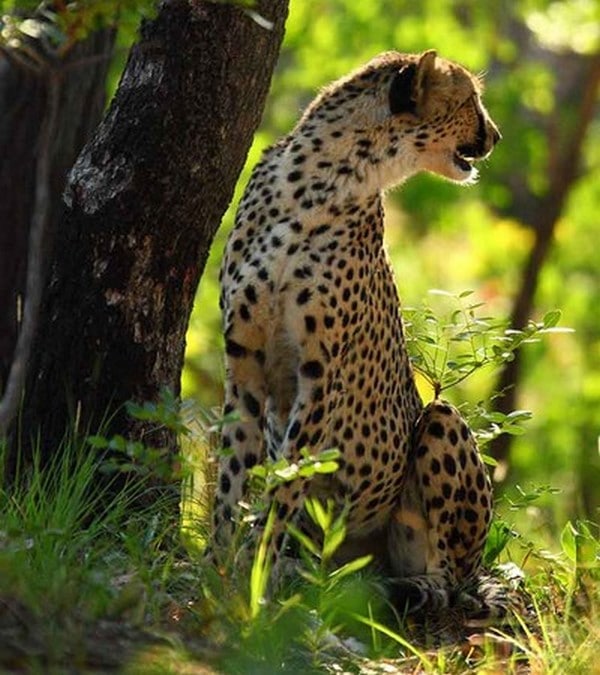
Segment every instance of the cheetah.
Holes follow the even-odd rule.
[[[371,551],[386,574],[398,579],[413,606],[446,601],[452,589],[478,571],[491,516],[491,486],[472,434],[456,409],[438,399],[425,407],[418,392],[407,351],[395,281],[383,244],[384,218],[381,191],[400,184],[419,171],[432,172],[460,184],[474,183],[478,175],[473,162],[488,157],[501,135],[481,102],[482,83],[465,69],[430,50],[418,55],[386,52],[324,89],[308,107],[292,132],[266,151],[251,175],[226,246],[220,276],[226,360],[225,414],[230,414],[222,435],[223,454],[220,459],[214,513],[215,547],[224,546],[233,536],[247,487],[248,469],[270,457],[298,462],[305,447],[313,454],[333,447],[340,450],[337,472],[308,480],[298,478],[273,489],[267,497],[276,514],[269,549],[275,568],[287,545],[287,523],[296,522],[316,537],[302,509],[307,495],[331,500],[347,514],[347,536],[339,559]]]

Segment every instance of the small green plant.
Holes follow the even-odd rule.
[[[522,331],[509,328],[507,320],[499,320],[480,313],[486,303],[470,301],[474,292],[466,291],[456,294],[432,289],[429,294],[442,301],[442,309],[434,311],[425,300],[420,306],[405,308],[403,312],[411,361],[415,369],[431,385],[435,399],[442,393],[462,383],[482,369],[498,369],[515,358],[515,352],[524,345],[539,342],[545,334],[571,331],[567,328],[557,327],[562,313],[558,310],[549,311],[540,322],[530,321]],[[487,400],[473,404],[461,403],[460,408],[473,430],[479,445],[483,447],[502,434],[519,435],[524,433],[523,423],[531,419],[532,415],[529,410],[516,410],[506,414],[493,410],[493,400],[503,392],[492,393]],[[490,457],[484,454],[484,459],[491,467],[497,463]]]
[[[313,454],[306,448],[302,448],[300,452],[301,458],[297,463],[288,461],[285,457],[275,460],[268,460],[262,464],[252,467],[249,472],[255,479],[254,488],[260,491],[269,491],[282,484],[287,483],[298,478],[309,480],[319,474],[326,474],[335,472],[338,468],[337,460],[340,456],[339,450],[335,448],[329,449]]]
[[[154,422],[159,427],[164,427],[179,435],[187,436],[190,432],[190,427],[182,420],[182,404],[179,398],[167,387],[163,387],[159,393],[158,401],[154,402],[148,401],[141,404],[129,401],[126,405],[127,412],[132,418],[144,421]]]
[[[598,524],[579,520],[574,521],[568,521],[561,531],[560,542],[563,555],[566,560],[566,573],[562,574],[562,581],[567,590],[567,602],[565,608],[565,613],[568,617],[572,612],[578,596],[584,598],[585,604],[589,603],[589,595],[597,589],[600,578],[600,540],[598,534],[599,528]]]
[[[273,527],[275,516],[275,511],[274,504],[272,504],[255,554],[250,576],[250,615],[253,620],[258,616],[266,594],[271,570],[271,562],[268,553]]]
[[[508,329],[506,321],[478,314],[484,303],[469,301],[473,291],[466,291],[456,294],[431,289],[430,294],[444,298],[451,307],[444,312],[434,312],[426,301],[419,307],[402,309],[407,331],[407,341],[414,367],[430,384],[436,397],[442,392],[459,384],[484,367],[497,367],[514,359],[515,351],[525,344],[539,341],[541,335],[558,331],[563,332],[569,329],[556,328],[561,316],[559,309],[548,312],[540,322],[530,321],[523,330]]]
[[[101,434],[87,436],[87,443],[93,448],[100,451],[109,451],[100,469],[106,473],[135,473],[141,476],[153,476],[163,480],[170,480],[174,478],[183,478],[189,471],[183,456],[178,459],[176,476],[174,468],[171,448],[158,448],[147,445],[141,441],[128,439],[119,434],[108,437]],[[181,403],[167,387],[160,390],[158,402],[145,402],[141,405],[133,402],[128,402],[126,408],[130,417],[146,422],[154,422],[157,428],[166,428],[174,432],[179,438],[191,434],[190,427],[182,420]]]
[[[490,567],[498,562],[501,553],[514,541],[518,541],[525,549],[525,557],[520,563],[522,568],[535,550],[533,543],[526,541],[508,522],[508,514],[501,517],[496,513],[490,527],[484,551],[483,560],[484,565]],[[504,511],[508,508],[508,513],[525,510],[547,495],[556,495],[561,491],[551,486],[533,486],[528,490],[517,484],[513,490],[504,492],[496,501],[496,506]]]
[[[250,480],[250,498],[244,505],[246,512],[243,519],[245,523],[254,523],[268,507],[264,498],[279,486],[297,479],[309,480],[318,475],[333,473],[338,469],[337,459],[341,456],[339,450],[335,448],[329,449],[313,454],[306,448],[302,448],[300,452],[301,457],[298,462],[291,462],[285,458],[274,460],[268,459],[262,463],[254,466],[249,470]],[[226,449],[220,453],[228,453]]]
[[[300,573],[305,579],[316,586],[333,591],[338,582],[347,576],[364,568],[373,560],[371,555],[362,556],[339,567],[331,569],[331,562],[346,536],[346,511],[344,510],[336,514],[333,500],[328,500],[325,506],[316,498],[310,498],[305,501],[305,508],[310,518],[322,533],[322,542],[320,546],[291,523],[288,528],[290,533],[301,545],[301,550],[304,555],[305,568]]]
[[[529,544],[529,554],[540,561],[541,569],[529,579],[528,588],[531,606],[528,615],[515,614],[515,624],[517,628],[509,633],[502,629],[490,629],[490,635],[510,645],[522,663],[526,662],[532,672],[541,672],[556,675],[596,672],[593,665],[600,647],[600,632],[598,624],[600,565],[600,543],[597,524],[578,520],[567,522],[560,534],[561,551],[558,555],[536,550]]]

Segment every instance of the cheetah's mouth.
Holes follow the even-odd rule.
[[[453,156],[453,161],[462,171],[469,172],[472,170],[474,162],[484,157],[484,155],[480,148],[473,144],[467,144],[458,146]]]
[[[453,156],[453,161],[456,166],[463,171],[470,172],[472,168],[472,163],[474,159],[469,157],[465,157],[457,152],[455,152]]]

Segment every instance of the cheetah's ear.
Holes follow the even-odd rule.
[[[413,81],[413,84],[411,97],[416,106],[417,114],[424,108],[428,96],[430,85],[435,68],[435,62],[437,55],[436,50],[427,50],[421,56],[416,67],[416,75]]]

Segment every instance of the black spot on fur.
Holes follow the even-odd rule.
[[[306,330],[311,333],[314,333],[316,330],[316,321],[315,317],[310,315],[306,315],[304,318]]]
[[[485,479],[484,475],[482,471],[477,472],[476,480],[476,484],[479,490],[483,490],[485,486]]]
[[[233,475],[236,476],[238,475],[241,469],[241,466],[239,460],[234,456],[230,459],[229,463],[229,467]],[[236,435],[237,437],[237,432]]]
[[[450,476],[454,476],[456,473],[456,463],[453,457],[445,452],[443,459],[443,465],[445,470]]]
[[[322,406],[318,406],[313,412],[311,418],[312,423],[317,424],[323,419],[324,415],[324,407]]]
[[[322,365],[319,361],[313,360],[312,361],[308,361],[302,364],[300,368],[300,372],[303,376],[308,378],[315,379],[319,378],[323,376],[324,370]]]
[[[432,498],[431,503],[431,507],[435,509],[440,509],[444,507],[445,501],[443,498],[444,497],[436,496]]]
[[[311,292],[309,288],[304,288],[297,296],[296,301],[298,305],[303,305],[307,303],[311,296]]]
[[[244,293],[248,301],[252,304],[256,304],[257,300],[256,290],[255,290],[254,286],[250,285],[249,285],[244,288]]]
[[[244,457],[244,465],[246,469],[251,468],[257,464],[257,456],[253,453],[247,453]]]
[[[228,355],[236,358],[240,358],[246,356],[247,352],[246,348],[241,345],[235,341],[227,338],[225,346],[225,350]]]
[[[292,440],[298,437],[301,427],[299,420],[295,420],[290,427],[288,433],[289,438]]]
[[[429,423],[428,429],[428,433],[433,436],[440,439],[444,437],[444,430],[443,425],[439,422],[434,422]]]
[[[229,477],[226,473],[222,473],[220,479],[220,491],[226,495],[229,491],[231,487],[231,482]]]
[[[251,319],[251,315],[247,305],[243,303],[240,307],[239,311],[240,317],[241,319],[247,322]]]
[[[249,413],[255,418],[259,417],[260,413],[260,406],[258,401],[250,392],[246,392],[243,397],[244,403]]]

